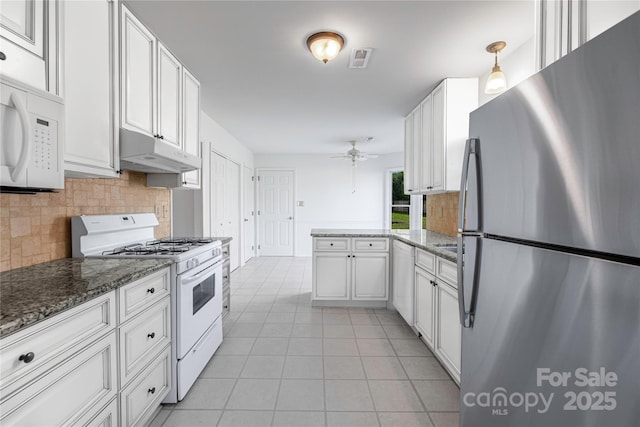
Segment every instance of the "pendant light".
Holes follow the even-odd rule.
[[[325,63],[335,58],[341,50],[344,45],[344,38],[340,35],[334,32],[320,32],[312,35],[307,39],[307,46],[315,58]]]
[[[486,49],[489,53],[495,54],[495,62],[492,71],[487,80],[485,91],[486,94],[499,94],[507,89],[507,85],[506,78],[499,65],[498,64],[498,53],[506,46],[506,42],[502,41],[496,41],[487,46]]]

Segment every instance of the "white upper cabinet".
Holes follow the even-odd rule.
[[[183,72],[183,129],[184,151],[197,156],[201,156],[200,151],[200,138],[199,134],[200,124],[200,85],[197,79],[185,68]],[[200,170],[188,172],[183,174],[184,187],[195,188],[200,188]]]
[[[405,194],[418,194],[420,186],[420,177],[421,173],[420,162],[422,147],[421,143],[422,127],[421,106],[419,105],[409,114],[405,120],[405,163],[404,178]]]
[[[157,71],[158,93],[158,103],[157,107],[158,113],[157,133],[164,141],[180,147],[182,146],[182,133],[180,127],[182,84],[182,72],[183,68],[181,64],[169,51],[162,43],[158,42],[158,62]]]
[[[117,3],[106,0],[74,1],[64,3],[64,93],[66,114],[65,131],[65,150],[64,159],[65,175],[73,177],[118,177],[119,164],[117,109],[118,105],[118,36],[117,32],[118,14]]]
[[[416,190],[416,185],[413,181],[413,149],[415,143],[413,137],[413,113],[406,116],[404,123],[404,162],[405,166],[404,171],[404,194],[411,194]]]
[[[125,128],[142,132],[152,136],[156,135],[154,119],[155,115],[156,96],[155,85],[156,37],[123,5],[121,26],[122,30],[121,43],[122,50],[121,54],[122,62],[121,126]]]
[[[536,61],[537,69],[542,69],[634,13],[640,10],[640,0],[536,0]]]
[[[58,42],[58,13],[59,3],[52,1],[23,0],[3,1],[0,10],[0,49],[2,60],[1,74],[39,89],[59,95],[58,74],[58,61],[59,57]]]
[[[405,166],[405,194],[432,194],[451,191],[459,191],[463,153],[469,127],[469,113],[478,106],[478,78],[449,78],[440,83],[405,120],[405,151]]]

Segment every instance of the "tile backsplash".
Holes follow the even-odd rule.
[[[159,225],[155,230],[156,238],[170,236],[171,190],[146,187],[146,174],[134,172],[125,172],[119,179],[65,179],[65,189],[54,193],[41,193],[33,195],[0,194],[0,272],[71,256],[71,231],[70,218],[77,215],[88,214],[108,214],[146,212],[154,212],[156,207],[160,208]]]
[[[427,196],[427,217],[426,226],[427,230],[449,235],[456,236],[457,230],[457,219],[459,199],[459,192],[451,192],[440,194]]]

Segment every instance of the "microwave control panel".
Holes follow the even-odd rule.
[[[58,153],[57,140],[57,125],[56,121],[39,117],[35,117],[35,123],[33,129],[33,166],[39,169],[50,171],[57,170],[58,161],[57,157]]]

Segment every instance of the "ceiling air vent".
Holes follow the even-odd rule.
[[[369,48],[354,48],[351,53],[349,65],[349,68],[359,69],[366,68],[373,49]]]

